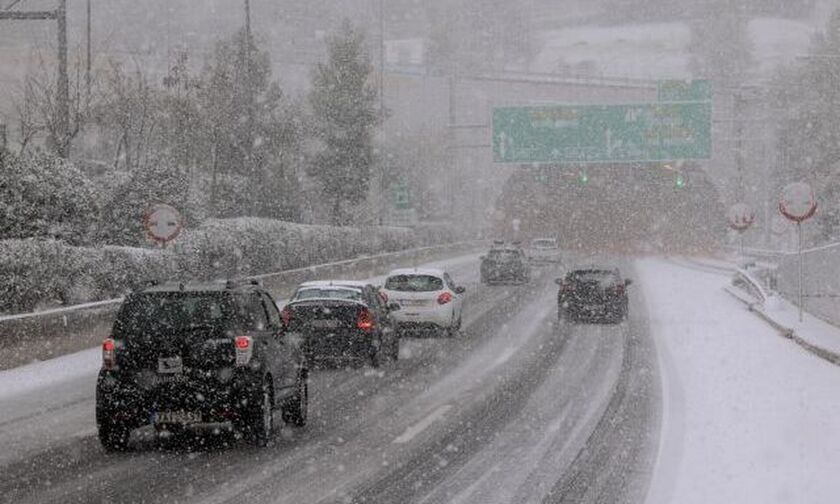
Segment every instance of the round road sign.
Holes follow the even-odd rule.
[[[755,218],[755,215],[751,208],[745,203],[737,203],[732,206],[728,212],[728,216],[730,227],[740,232],[747,230],[754,222]]]
[[[156,204],[149,208],[145,213],[143,219],[143,225],[148,235],[152,240],[163,243],[169,242],[178,236],[183,226],[183,219],[180,213],[172,206],[165,204]]]
[[[795,222],[800,223],[810,218],[815,214],[817,207],[817,203],[813,189],[807,183],[801,182],[797,182],[786,185],[783,189],[779,206],[780,212],[788,219]]]

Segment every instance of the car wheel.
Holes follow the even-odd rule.
[[[397,362],[399,359],[399,347],[400,345],[399,338],[395,338],[395,339],[391,347],[391,358],[393,362]]]
[[[116,422],[111,419],[102,419],[98,424],[98,436],[101,444],[106,452],[115,452],[126,451],[128,448],[131,430],[130,426],[124,423]]]
[[[265,377],[258,391],[256,391],[248,406],[249,411],[247,417],[246,436],[251,443],[256,446],[263,447],[267,445],[273,436],[274,433],[273,388],[270,377]]]
[[[282,416],[285,423],[300,427],[305,426],[308,418],[308,372],[302,371],[299,376],[296,386],[296,392],[283,407]]]

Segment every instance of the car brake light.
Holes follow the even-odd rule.
[[[253,355],[253,351],[252,338],[248,336],[237,336],[234,341],[236,357],[236,366],[245,366],[249,364]]]
[[[570,282],[564,282],[561,287],[562,291],[565,292],[573,292],[575,289],[574,284]]]
[[[614,288],[615,293],[619,295],[623,295],[625,291],[625,289],[624,285],[619,285],[621,284],[617,285]]]
[[[383,303],[387,305],[389,298],[387,294],[385,292],[379,291],[378,293]]]
[[[443,305],[448,303],[452,301],[453,297],[451,293],[447,292],[443,292],[438,296],[437,300],[438,304]]]
[[[116,365],[116,351],[115,353],[116,345],[114,339],[108,338],[103,341],[102,348],[103,369],[109,369],[107,370],[115,369]]]
[[[357,328],[365,331],[369,331],[374,329],[375,325],[373,317],[371,312],[367,309],[362,309],[359,313],[357,321]]]
[[[283,325],[287,327],[289,325],[292,318],[292,313],[291,309],[287,306],[286,305],[281,312],[281,316],[283,324]]]

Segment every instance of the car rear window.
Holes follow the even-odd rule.
[[[540,239],[538,240],[534,240],[531,244],[536,248],[556,248],[556,243],[554,240],[546,239]]]
[[[586,270],[584,271],[576,271],[569,274],[569,279],[572,280],[582,282],[596,282],[603,285],[615,283],[619,280],[617,276],[613,271],[595,270]]]
[[[488,255],[490,259],[497,261],[512,261],[518,259],[519,255],[518,251],[512,250],[491,250]]]
[[[166,331],[181,331],[202,328],[218,328],[233,316],[233,309],[230,298],[223,293],[215,292],[158,292],[135,294],[128,296],[119,310],[114,331],[121,334]]]
[[[417,292],[426,292],[442,290],[444,286],[444,281],[440,278],[435,276],[418,274],[419,275],[396,275],[388,278],[385,285],[385,289],[394,291]]]
[[[328,299],[351,300],[358,301],[362,300],[362,293],[361,289],[345,288],[315,287],[304,288],[297,291],[293,298],[294,301],[310,299]]]

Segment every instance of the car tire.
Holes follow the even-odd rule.
[[[116,422],[111,419],[103,419],[98,422],[98,434],[99,440],[106,452],[120,452],[128,450],[129,444],[130,434],[132,430],[130,426],[124,423],[120,423]]]
[[[298,427],[302,427],[306,425],[308,416],[308,373],[305,371],[301,371],[296,384],[296,391],[292,397],[287,401],[282,410],[282,417],[284,422]]]
[[[399,338],[395,338],[395,339],[391,347],[391,358],[392,362],[396,363],[399,359],[399,349],[400,345]]]
[[[270,441],[274,434],[273,388],[270,377],[266,376],[263,380],[258,390],[254,391],[253,396],[248,404],[248,409],[246,421],[246,437],[251,444],[260,447],[265,447]]]

